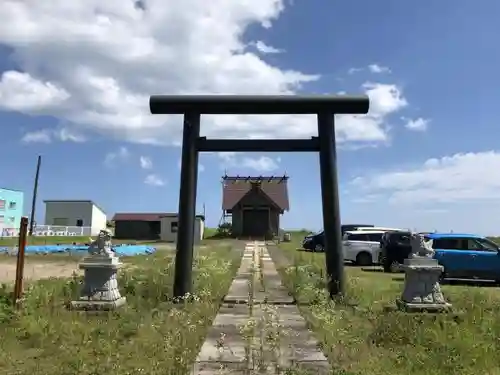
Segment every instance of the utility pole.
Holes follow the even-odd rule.
[[[36,206],[37,194],[38,187],[39,175],[41,164],[41,157],[39,154],[38,158],[36,171],[34,184],[32,202],[31,212],[30,217],[29,236],[33,236],[34,220]]]

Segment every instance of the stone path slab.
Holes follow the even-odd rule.
[[[322,374],[328,371],[329,365],[325,356],[318,348],[318,344],[312,333],[307,328],[306,324],[288,291],[282,284],[280,277],[264,243],[255,241],[246,245],[239,270],[209,331],[191,372],[192,375],[230,374],[284,374],[284,369],[294,366],[312,370],[316,373]]]

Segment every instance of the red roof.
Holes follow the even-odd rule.
[[[160,218],[164,216],[168,216],[171,214],[167,213],[116,213],[113,218],[112,220],[115,221],[145,221],[150,222],[154,221],[158,221],[162,220]]]
[[[231,177],[225,176],[223,179],[223,197],[222,210],[230,210],[249,192],[252,187],[252,183],[259,182],[262,190],[281,210],[285,211],[289,210],[289,204],[287,184],[288,177],[238,177]]]

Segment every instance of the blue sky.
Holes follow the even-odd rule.
[[[500,178],[495,175],[500,168],[496,107],[498,96],[500,53],[498,45],[500,2],[456,0],[408,2],[391,0],[369,1],[300,1],[256,0],[250,3],[226,0],[143,1],[144,7],[134,6],[134,2],[62,1],[28,7],[15,0],[0,3],[0,120],[3,144],[0,150],[1,186],[24,190],[28,211],[37,155],[43,156],[39,192],[38,221],[43,220],[43,199],[91,199],[104,208],[110,217],[116,212],[177,212],[181,121],[176,117],[148,115],[149,94],[201,93],[271,94],[288,93],[367,93],[371,100],[371,113],[365,117],[337,118],[342,221],[431,230],[448,230],[500,234],[496,218],[500,208]],[[315,154],[202,154],[198,196],[199,213],[205,203],[208,225],[215,226],[221,218],[221,177],[226,169],[228,174],[251,175],[289,174],[290,210],[283,218],[284,228],[322,228],[318,159]],[[202,124],[202,134],[215,137],[308,137],[316,131],[313,117],[207,117]]]

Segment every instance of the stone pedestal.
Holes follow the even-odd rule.
[[[117,280],[117,272],[122,264],[114,254],[104,255],[92,255],[84,258],[79,267],[84,270],[84,283],[79,300],[71,302],[71,308],[77,310],[113,310],[126,303],[126,299],[120,295]]]
[[[401,299],[396,302],[400,309],[407,311],[422,311],[437,312],[449,309],[452,305],[446,302],[440,288],[439,280],[444,268],[438,264],[437,260],[430,258],[414,258],[410,259],[406,259],[404,264],[401,268],[405,271],[405,281],[404,290]]]

